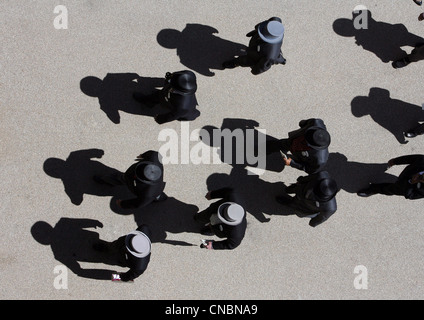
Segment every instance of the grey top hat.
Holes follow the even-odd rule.
[[[281,22],[275,20],[271,21],[268,20],[263,22],[258,26],[258,33],[262,40],[263,40],[268,43],[274,44],[282,41],[284,36],[284,32],[285,28]]]
[[[326,178],[321,180],[315,185],[314,189],[314,193],[319,200],[327,200],[331,198],[337,193],[338,189],[337,185],[335,180],[330,178]]]
[[[309,145],[313,147],[322,148],[327,148],[331,142],[331,138],[329,134],[326,130],[319,128],[317,129],[311,129],[306,131],[305,137]]]
[[[142,258],[147,256],[150,253],[151,249],[151,242],[147,235],[140,231],[136,230],[128,234],[125,239],[125,244],[128,251],[134,256],[138,258]]]
[[[187,70],[182,70],[184,71],[180,71],[172,73],[170,77],[170,83],[173,89],[183,94],[193,94],[196,92],[197,88],[196,78],[195,74],[191,71]]]
[[[219,206],[217,215],[220,220],[225,224],[233,226],[240,224],[244,218],[245,212],[244,208],[240,205],[233,202],[225,202]]]
[[[137,165],[135,169],[135,172],[137,179],[143,181],[148,182],[152,182],[156,181],[161,177],[162,173],[162,171],[160,167],[156,164],[152,162],[146,161],[142,161],[137,164]]]

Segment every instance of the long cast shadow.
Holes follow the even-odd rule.
[[[176,49],[176,53],[179,58],[181,63],[188,68],[205,76],[213,76],[216,74],[210,69],[223,70],[222,65],[223,62],[241,54],[246,48],[246,46],[238,43],[223,39],[217,36],[218,30],[210,26],[199,24],[187,24],[185,28],[181,31],[174,29],[164,29],[159,32],[157,36],[157,40],[160,45],[168,49]]]
[[[97,98],[101,109],[113,123],[120,124],[120,112],[123,112],[136,115],[140,115],[152,117],[166,110],[159,105],[148,104],[142,105],[133,98],[133,93],[138,92],[147,95],[153,92],[156,88],[164,86],[164,78],[160,78],[142,77],[135,73],[108,73],[103,79],[93,76],[87,76],[80,81],[80,88],[83,93],[91,97]]]
[[[365,10],[352,13],[352,19],[342,18],[335,20],[333,24],[333,30],[339,35],[345,37],[354,37],[356,45],[364,47],[363,49],[371,52],[377,56],[382,62],[387,63],[404,57],[406,53],[401,47],[408,46],[414,47],[419,43],[424,42],[423,38],[409,32],[403,24],[392,24],[374,20],[370,10]],[[357,18],[357,24],[362,24],[363,28],[355,28],[354,22]],[[362,17],[364,11],[367,17],[368,21],[363,21]]]
[[[200,134],[200,139],[207,145],[218,148],[218,152],[221,162],[229,164],[235,167],[239,167],[244,168],[248,166],[255,168],[277,172],[284,171],[284,164],[279,153],[275,153],[270,155],[266,155],[266,141],[278,140],[277,139],[264,133],[255,128],[259,127],[259,123],[254,120],[234,118],[225,118],[220,128],[212,126],[206,126],[201,129]]]
[[[339,188],[349,193],[355,193],[367,186],[371,183],[392,182],[396,181],[397,177],[386,172],[387,168],[387,162],[383,163],[364,163],[352,161],[349,161],[347,157],[340,153],[336,152],[334,153],[330,153],[326,167],[323,169],[330,173],[331,177],[335,179]]]
[[[354,98],[351,103],[351,108],[352,114],[356,117],[362,117],[368,115],[378,124],[393,134],[400,144],[404,144],[408,142],[405,138],[404,133],[406,131],[417,126],[420,121],[424,121],[424,112],[420,106],[412,104],[399,100],[391,98],[388,90],[380,88],[371,88],[368,96],[359,96]]]
[[[234,167],[229,174],[217,173],[210,175],[207,180],[207,187],[208,191],[216,190],[225,187],[232,187],[239,195],[243,205],[247,212],[260,222],[264,223],[271,220],[266,215],[284,215],[288,209],[287,207],[280,204],[276,201],[275,197],[284,193],[285,185],[283,182],[277,182],[273,183],[262,180],[258,175],[249,175],[246,169],[239,167]]]
[[[148,206],[136,209],[124,209],[120,208],[116,205],[115,198],[111,198],[111,208],[113,212],[123,215],[133,215],[135,221],[138,226],[144,224],[148,225],[152,234],[151,238],[152,243],[161,243],[179,246],[191,246],[198,245],[179,240],[170,239],[170,234],[191,233],[199,233],[200,229],[199,225],[194,221],[193,217],[198,211],[198,207],[194,205],[185,203],[173,197],[169,197],[166,201],[154,202]]]
[[[93,175],[109,175],[121,172],[120,171],[109,167],[92,158],[100,159],[103,155],[104,151],[100,149],[87,149],[74,151],[70,153],[66,160],[55,158],[49,158],[44,162],[43,167],[46,174],[52,177],[63,180],[64,190],[74,205],[80,205],[83,201],[85,194],[100,196],[116,196],[124,199],[134,197],[125,186],[119,186],[113,187],[96,183],[93,179]]]
[[[100,242],[107,244],[108,242],[100,240],[97,232],[86,230],[88,228],[104,227],[99,220],[86,219],[61,218],[54,227],[45,221],[37,221],[31,228],[31,233],[34,239],[39,243],[50,247],[56,260],[64,265],[75,274],[81,277],[100,280],[111,280],[112,273],[116,273],[116,270],[100,269],[86,269],[81,266],[81,263],[99,263],[124,267],[121,263],[117,252],[100,252],[93,249],[93,244]]]

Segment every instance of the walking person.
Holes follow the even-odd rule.
[[[201,234],[210,236],[215,235],[225,240],[217,241],[208,240],[204,245],[207,249],[221,250],[226,249],[232,250],[240,245],[245,235],[247,225],[246,214],[245,210],[241,204],[239,197],[233,188],[223,188],[206,193],[206,199],[211,200],[221,198],[221,200],[212,203],[208,208],[201,212],[195,214],[194,219],[204,226],[201,231]]]
[[[141,103],[152,102],[159,103],[169,110],[167,113],[157,115],[155,119],[157,123],[162,124],[176,120],[185,121],[191,121],[200,116],[200,111],[196,109],[197,103],[195,94],[197,90],[197,83],[196,76],[192,71],[186,70],[185,70],[172,73],[166,72],[164,87],[150,95],[144,95],[140,93],[134,93],[133,96],[135,100]]]
[[[388,161],[388,168],[389,168],[395,165],[407,165],[405,169],[400,174],[395,183],[371,183],[368,187],[357,192],[357,195],[363,197],[368,197],[375,194],[392,195],[396,195],[403,196],[407,199],[412,200],[424,198],[424,155],[406,155],[395,158]]]
[[[299,121],[300,128],[294,131],[288,132],[288,138],[274,141],[269,141],[266,146],[268,155],[269,154],[280,151],[283,153],[283,158],[285,165],[307,172],[309,174],[322,170],[328,160],[329,154],[328,148],[331,141],[331,137],[327,130],[323,120],[312,118],[310,119]],[[286,155],[289,151],[291,153]]]
[[[284,190],[288,194],[296,194],[292,197],[288,197],[285,195],[276,197],[276,200],[280,203],[288,206],[294,209],[296,216],[310,218],[309,224],[311,227],[315,227],[325,221],[336,212],[337,208],[336,196],[338,189],[336,181],[330,177],[329,173],[325,171],[321,171],[307,176],[302,176],[298,178],[296,183],[289,186]]]
[[[126,185],[128,188],[136,197],[131,199],[124,200],[118,199],[117,202],[118,206],[125,209],[143,207],[155,201],[163,201],[167,199],[167,195],[163,192],[166,183],[163,180],[163,166],[159,152],[150,150],[136,157],[137,162],[129,167],[125,173],[117,173],[112,175],[100,176],[97,175],[92,178],[97,182],[103,184],[107,184],[111,186]]]
[[[142,225],[134,231],[126,235],[119,238],[111,243],[99,242],[94,244],[93,248],[104,253],[109,253],[118,256],[118,263],[120,266],[130,268],[126,273],[113,273],[111,281],[116,281],[131,282],[145,272],[150,261],[151,253],[151,243],[150,239],[151,235],[150,230],[147,225]]]
[[[257,75],[269,70],[274,64],[286,64],[286,60],[283,56],[281,50],[285,29],[280,18],[276,17],[273,17],[256,25],[254,30],[248,33],[246,36],[251,38],[247,50],[247,54],[238,57],[223,63],[223,68],[231,69],[239,66],[246,67],[251,67],[252,74]]]

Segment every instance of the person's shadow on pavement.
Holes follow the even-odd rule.
[[[154,202],[144,207],[133,209],[124,209],[117,206],[115,197],[111,199],[110,206],[112,211],[117,214],[124,215],[133,215],[137,226],[139,226],[143,224],[148,225],[152,235],[151,235],[150,239],[152,243],[160,243],[178,246],[193,246],[201,244],[194,244],[184,241],[176,239],[172,239],[172,234],[189,233],[199,233],[200,227],[193,218],[198,211],[198,207],[195,205],[185,203],[173,197],[169,197],[163,201]]]
[[[222,63],[236,56],[241,55],[247,46],[227,40],[215,36],[219,31],[210,26],[199,24],[187,24],[185,28],[181,31],[173,29],[164,29],[159,32],[157,36],[158,43],[163,47],[169,49],[175,49],[181,63],[188,68],[205,76],[213,76],[216,74],[210,69],[223,70]]]
[[[125,267],[118,251],[101,252],[94,249],[93,245],[100,243],[107,245],[111,243],[99,239],[99,233],[84,229],[91,228],[103,227],[102,223],[96,220],[88,219],[61,218],[55,226],[52,226],[48,223],[44,221],[37,221],[31,228],[31,234],[36,241],[41,244],[50,246],[56,260],[61,263],[78,276],[86,278],[101,280],[110,280],[112,275],[117,271],[104,269],[84,269],[80,263],[99,263],[118,266]]]
[[[132,97],[135,92],[147,95],[153,93],[155,89],[164,85],[164,78],[158,78],[142,77],[135,73],[108,73],[103,79],[93,76],[87,76],[80,81],[80,88],[82,92],[88,96],[97,98],[101,109],[113,123],[120,124],[120,111],[131,114],[153,117],[165,110],[158,104],[148,104],[142,105]]]
[[[235,118],[224,118],[220,129],[209,125],[203,127],[200,132],[200,138],[202,142],[209,146],[217,148],[217,151],[220,158],[221,162],[229,164],[234,167],[238,167],[243,168],[248,167],[277,172],[282,172],[285,166],[280,153],[266,154],[266,141],[272,141],[277,139],[262,132],[256,129],[260,124],[254,120]]]
[[[96,183],[93,179],[93,175],[110,175],[120,173],[120,171],[109,167],[92,158],[101,158],[105,151],[98,149],[88,149],[86,150],[80,150],[71,152],[66,160],[55,158],[48,158],[43,165],[44,172],[48,175],[62,180],[64,186],[64,190],[74,205],[80,205],[83,200],[84,194],[100,196],[116,196],[124,198],[129,197],[133,197],[129,191],[125,186],[117,186],[113,187]]]
[[[379,182],[392,182],[396,181],[397,177],[386,172],[387,168],[387,162],[383,163],[364,163],[352,161],[349,161],[345,155],[337,152],[335,153],[330,153],[327,163],[324,169],[330,174],[332,178],[336,180],[338,188],[350,193],[356,193],[361,189],[368,186],[369,183]]]
[[[374,20],[370,11],[365,9],[368,19],[367,21],[362,21],[363,28],[356,28],[354,23],[356,18],[361,19],[363,10],[357,13],[353,12],[353,19],[342,18],[335,20],[333,24],[333,30],[339,35],[345,37],[354,37],[356,45],[364,47],[362,48],[373,53],[383,62],[386,63],[391,62],[404,57],[407,53],[400,47],[407,46],[415,47],[419,43],[424,42],[423,38],[409,32],[403,24],[392,24]]]
[[[275,197],[283,194],[286,186],[283,182],[276,182],[274,183],[263,180],[257,175],[249,175],[246,169],[239,167],[234,167],[229,174],[221,173],[216,173],[212,174],[208,177],[206,182],[208,191],[211,191],[226,187],[232,187],[240,197],[242,203],[240,203],[245,209],[247,213],[251,215],[258,221],[262,223],[270,221],[270,218],[266,217],[266,215],[283,215],[287,214],[287,208],[276,201]]]
[[[368,96],[358,96],[353,99],[351,103],[351,112],[356,117],[362,117],[368,115],[378,124],[393,134],[400,144],[405,144],[408,142],[405,138],[404,133],[412,128],[416,127],[420,122],[424,121],[424,112],[420,106],[401,101],[402,100],[392,99],[388,90],[380,88],[371,88]]]

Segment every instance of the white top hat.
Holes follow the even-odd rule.
[[[245,212],[244,208],[240,205],[232,202],[225,202],[219,206],[217,215],[220,220],[225,224],[234,226],[240,224],[244,218]]]
[[[151,242],[147,235],[140,231],[133,231],[126,236],[125,243],[127,250],[134,256],[140,258],[146,257],[150,252],[151,250]]]

